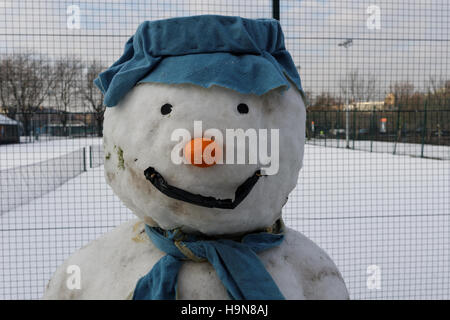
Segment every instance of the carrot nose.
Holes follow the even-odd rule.
[[[184,154],[186,159],[188,163],[198,167],[202,167],[203,168],[212,166],[216,164],[216,157],[221,151],[217,144],[213,140],[205,138],[194,138],[185,145],[184,150]]]

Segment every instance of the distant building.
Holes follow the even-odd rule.
[[[0,144],[9,143],[19,143],[20,141],[20,131],[21,123],[17,121],[0,114]]]
[[[42,128],[41,134],[47,134],[53,136],[84,136],[92,134],[95,132],[94,128],[87,126],[84,122],[80,121],[69,121],[65,126],[60,123],[53,123],[45,124]]]
[[[349,110],[368,111],[381,111],[386,109],[385,106],[385,102],[383,101],[371,101],[367,102],[357,102],[349,105]]]
[[[360,102],[356,102],[352,104],[349,105],[349,109],[351,110],[366,111],[383,111],[392,110],[395,104],[395,97],[393,93],[388,93],[385,98],[384,101],[376,101]]]

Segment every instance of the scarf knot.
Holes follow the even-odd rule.
[[[257,253],[280,245],[284,238],[284,226],[281,218],[271,227],[261,232],[251,233],[238,238],[226,239],[197,236],[183,233],[179,229],[171,230],[166,230],[156,227],[145,226],[146,233],[157,248],[166,253],[145,276],[139,279],[133,294],[133,300],[174,300],[177,296],[177,283],[178,273],[184,261],[189,260],[196,262],[203,262],[208,261],[214,268],[219,278],[226,289],[231,299],[242,300],[280,300],[285,298],[257,255]]]

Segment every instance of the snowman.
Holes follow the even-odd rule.
[[[282,30],[277,20],[207,15],[143,22],[126,44],[123,56],[95,80],[103,93],[106,107],[104,126],[105,178],[117,196],[138,218],[121,225],[77,251],[59,267],[47,286],[44,298],[49,299],[348,299],[348,292],[338,269],[326,253],[305,236],[283,224],[281,211],[297,181],[304,150],[306,113],[300,79],[291,57],[285,48]],[[70,272],[74,267],[77,272],[77,280]]]

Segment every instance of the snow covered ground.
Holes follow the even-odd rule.
[[[42,294],[48,280],[59,264],[78,248],[101,235],[122,222],[132,217],[106,184],[103,177],[103,167],[101,166],[82,174],[44,196],[0,216],[1,233],[0,258],[0,299],[22,299],[39,298]]]
[[[98,145],[102,143],[101,138],[94,137],[90,138],[62,139],[50,140],[46,140],[45,137],[41,137],[40,140],[30,143],[0,145],[0,170],[3,170],[19,166],[25,166],[50,159],[55,158],[91,145]]]
[[[283,211],[286,224],[304,233],[328,252],[340,269],[353,298],[450,298],[450,161],[423,159],[410,157],[307,145],[304,164],[298,184]],[[78,248],[131,217],[130,213],[114,195],[104,181],[102,166],[89,170],[46,194],[0,216],[0,258],[0,299],[39,298],[42,294],[46,284],[52,273],[60,263]],[[36,147],[36,152],[46,152]],[[63,142],[61,148],[69,148]],[[377,278],[381,282],[378,289]]]
[[[399,142],[400,143],[379,141],[361,140],[356,140],[354,141],[350,139],[349,144],[351,149],[377,153],[384,153],[400,155],[407,155],[415,157],[422,157],[422,144],[405,143]],[[434,145],[424,144],[423,149],[423,157],[428,158],[446,160],[450,160],[450,147],[443,145]],[[307,141],[308,144],[329,147],[345,148],[346,144],[345,139],[330,139],[316,138]]]
[[[1,199],[0,204],[0,215],[15,208],[56,189],[59,186],[78,175],[89,167],[97,166],[103,163],[103,157],[100,138],[86,138],[82,139],[71,139],[47,141],[40,141],[32,143],[5,145],[0,146],[0,188]]]
[[[338,265],[347,283],[353,298],[450,298],[450,161],[424,159],[380,153],[372,153],[307,145],[304,166],[301,172],[297,186],[284,210],[284,218],[287,224],[306,234],[328,252]],[[373,280],[373,270],[368,274],[371,265],[376,265],[380,273],[381,289],[368,289],[367,281]]]

